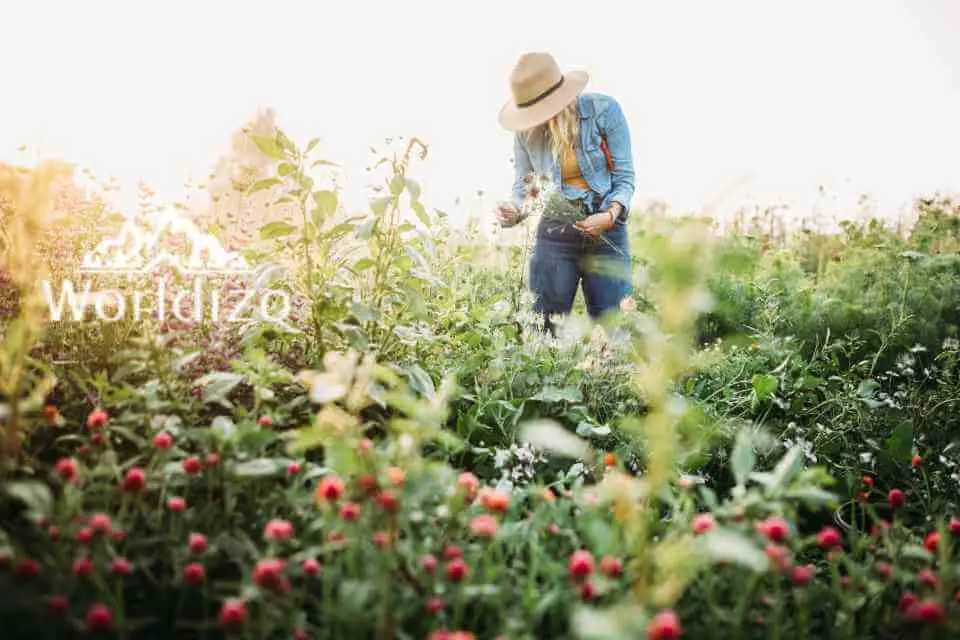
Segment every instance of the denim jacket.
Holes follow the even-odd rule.
[[[590,192],[562,184],[560,167],[553,155],[547,136],[535,137],[528,141],[519,133],[515,135],[515,179],[512,192],[512,201],[519,208],[525,197],[524,177],[532,172],[551,178],[555,187],[562,187],[564,195],[571,199],[601,200],[595,211],[605,211],[615,201],[623,207],[622,220],[626,218],[635,189],[635,177],[628,125],[618,102],[610,96],[587,92],[577,98],[577,107],[580,118],[580,143],[576,148],[576,154],[582,176],[590,187]],[[601,136],[605,136],[612,160],[613,170],[609,170],[601,145]]]

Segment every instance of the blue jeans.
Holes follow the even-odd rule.
[[[530,287],[534,295],[534,310],[544,316],[545,328],[553,330],[548,316],[552,314],[567,314],[572,308],[578,285],[582,287],[588,313],[595,319],[618,307],[621,300],[632,292],[631,266],[625,220],[621,219],[612,228],[595,239],[569,224],[540,221],[530,266]]]

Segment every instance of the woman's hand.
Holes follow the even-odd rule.
[[[497,208],[495,213],[498,221],[501,227],[506,228],[512,227],[518,223],[520,219],[520,215],[516,206],[512,202],[504,201],[497,204]]]
[[[593,214],[582,220],[576,222],[575,226],[591,236],[596,237],[613,227],[615,223],[615,216],[612,211],[605,211]]]

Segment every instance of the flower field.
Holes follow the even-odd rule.
[[[0,607],[4,637],[515,639],[548,638],[951,638],[960,636],[960,417],[960,205],[942,197],[919,201],[911,228],[847,223],[839,233],[770,234],[765,220],[745,220],[737,233],[719,235],[707,220],[630,213],[635,295],[596,327],[575,312],[553,337],[537,332],[524,276],[530,246],[451,226],[414,179],[417,163],[431,161],[422,142],[401,140],[371,166],[377,183],[367,212],[345,211],[324,178],[334,170],[313,141],[299,146],[278,130],[251,134],[258,158],[233,185],[227,214],[196,220],[201,229],[241,253],[252,274],[210,281],[223,292],[271,287],[273,302],[288,301],[282,323],[276,306],[226,322],[126,317],[52,321],[39,282],[82,281],[81,258],[122,223],[94,196],[69,190],[70,171],[49,162],[27,169],[0,166],[0,323],[0,419],[3,447],[0,491]],[[91,276],[100,285],[131,292],[169,277],[171,292],[184,275],[173,270],[146,276]],[[143,215],[156,213],[147,192]]]

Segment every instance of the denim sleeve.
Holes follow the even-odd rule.
[[[629,128],[619,103],[613,100],[604,115],[604,130],[612,159],[613,169],[611,176],[612,187],[608,199],[620,203],[623,207],[625,212],[629,211],[630,205],[634,195],[635,187],[635,176],[631,146]]]
[[[512,201],[519,209],[525,198],[525,191],[524,178],[533,171],[531,160],[519,133],[515,134],[514,147],[514,161],[515,177],[512,192]]]

